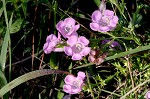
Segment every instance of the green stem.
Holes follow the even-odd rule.
[[[54,34],[56,34],[56,28],[55,30],[56,26],[56,15],[57,5],[57,1],[54,1],[53,11],[54,13]]]
[[[91,85],[87,71],[86,70],[86,75],[88,83],[89,88],[91,93],[91,95],[93,98],[94,99],[94,95]]]
[[[116,93],[105,90],[101,89],[101,91],[111,94],[115,95],[119,97],[122,95],[116,94]]]

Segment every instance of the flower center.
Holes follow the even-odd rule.
[[[81,84],[80,80],[77,80],[72,83],[72,88],[75,89],[79,88]]]
[[[80,43],[78,43],[74,45],[73,48],[74,53],[78,53],[81,52],[84,48],[84,46]]]
[[[102,17],[99,23],[101,26],[105,26],[109,25],[110,21],[111,20],[107,17]]]
[[[73,29],[72,25],[69,24],[65,26],[65,31],[68,33],[72,31]]]

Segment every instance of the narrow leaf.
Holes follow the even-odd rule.
[[[11,26],[13,14],[12,12],[11,17],[9,23],[7,27],[6,33],[4,39],[2,46],[2,47],[0,55],[0,70],[4,71],[5,67],[6,59],[7,54],[8,42],[10,39],[10,28],[9,27]]]
[[[70,74],[70,73],[65,71],[59,70],[44,69],[40,70],[38,70],[27,73],[17,78],[10,82],[6,85],[0,89],[0,97],[1,97],[6,94],[6,93],[14,88],[19,85],[29,80],[42,76],[52,74]]]
[[[0,18],[3,12],[3,8],[4,7],[0,8]]]
[[[94,0],[95,3],[99,8],[100,4],[100,0]]]
[[[0,71],[0,88],[1,88],[5,85],[7,84],[7,80],[6,80],[5,76],[1,70]]]
[[[138,47],[134,49],[132,49],[128,51],[119,53],[120,54],[116,54],[112,56],[106,58],[106,61],[118,58],[126,56],[132,54],[142,51],[149,50],[150,48],[150,43],[149,45]]]

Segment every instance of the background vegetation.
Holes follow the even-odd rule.
[[[116,14],[119,18],[119,22],[115,30],[108,33],[101,33],[95,32],[90,29],[89,24],[91,21],[91,16],[92,12],[99,8],[100,0],[0,0],[0,47],[1,51],[0,58],[0,96],[6,99],[10,98],[11,99],[61,99],[67,94],[63,92],[62,87],[64,83],[65,72],[59,71],[56,72],[48,70],[46,71],[42,69],[56,69],[66,71],[76,75],[77,71],[82,71],[86,72],[87,77],[85,81],[85,86],[82,92],[76,95],[72,95],[71,99],[77,98],[82,99],[117,99],[121,98],[132,99],[143,99],[145,94],[149,90],[150,76],[150,23],[150,5],[149,0],[106,0],[107,9],[114,10]],[[99,65],[95,65],[88,62],[87,57],[80,61],[73,61],[63,53],[52,53],[47,55],[43,53],[43,46],[46,40],[46,37],[52,33],[57,34],[56,25],[59,21],[68,17],[73,17],[79,23],[81,27],[78,31],[79,35],[83,35],[90,40],[90,47],[100,49],[102,54],[103,53],[107,52],[108,54],[103,63]],[[101,41],[105,39],[112,39],[120,43],[122,50],[114,50],[108,47],[110,45],[102,45]],[[39,69],[42,71],[31,72]],[[8,82],[15,80],[12,84]],[[4,92],[8,92],[8,93],[3,96]],[[22,78],[19,76],[24,75]],[[32,74],[28,74],[29,71]],[[16,80],[13,79],[19,78]]]

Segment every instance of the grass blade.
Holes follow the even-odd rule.
[[[27,73],[15,79],[9,83],[5,86],[0,89],[0,97],[1,97],[7,93],[9,91],[19,85],[29,80],[39,77],[46,75],[53,74],[71,74],[69,72],[58,70],[44,69],[40,70],[38,70]]]
[[[132,54],[143,51],[148,50],[150,49],[150,43],[149,45],[138,47],[134,49],[128,50],[130,51],[122,52],[120,53],[106,58],[106,61],[118,58],[126,56]]]

